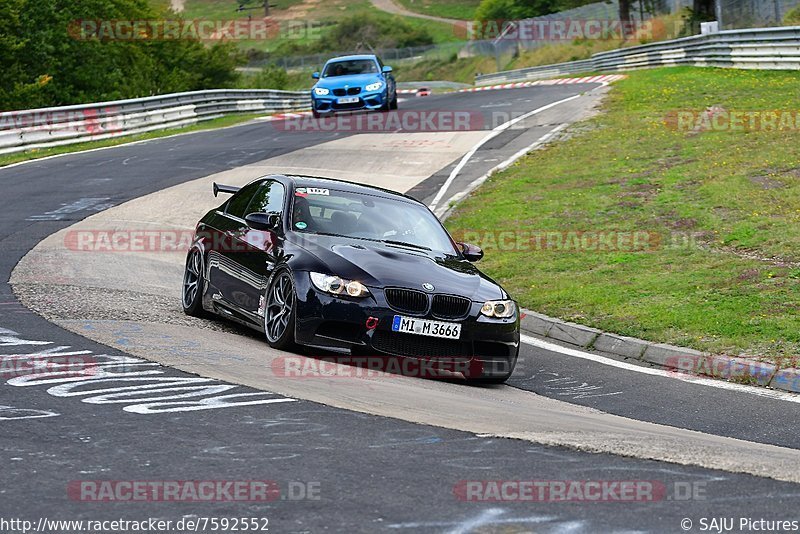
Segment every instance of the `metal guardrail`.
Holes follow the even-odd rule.
[[[746,69],[776,69],[791,70],[800,69],[800,26],[787,27],[729,30],[711,34],[694,36],[598,53],[585,60],[513,70],[477,76],[475,85],[486,85],[548,78],[553,76],[586,72],[600,72],[626,70],[659,66],[682,65],[724,67]]]
[[[306,92],[294,92],[274,90],[206,90],[171,94],[142,98],[69,106],[6,112],[0,113],[0,154],[22,151],[33,148],[43,148],[81,142],[105,139],[122,135],[136,134],[154,130],[181,127],[235,113],[261,113],[286,112],[310,108],[310,94]]]

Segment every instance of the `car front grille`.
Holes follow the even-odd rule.
[[[364,105],[363,100],[359,99],[359,101],[354,103],[341,104],[334,101],[333,105],[333,109],[340,110],[352,110],[361,109]]]
[[[351,95],[351,96],[360,94],[362,88],[358,87],[352,87],[347,89],[342,88],[334,89],[332,93],[336,96],[342,96]]]
[[[395,355],[404,356],[439,358],[472,358],[472,352],[469,343],[457,340],[452,340],[412,334],[384,331],[379,330],[374,333],[372,340],[374,348],[380,351]]]
[[[394,309],[401,312],[417,314],[425,313],[428,308],[428,295],[420,291],[405,289],[393,288],[389,288],[384,291],[389,306]]]
[[[438,318],[445,319],[455,319],[464,317],[469,313],[471,306],[471,301],[465,298],[449,295],[435,295],[432,302],[431,310],[433,315]]]

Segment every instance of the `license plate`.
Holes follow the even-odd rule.
[[[414,318],[395,315],[393,319],[392,330],[396,332],[400,332],[450,339],[460,339],[461,325],[457,323],[435,321],[424,319]]]
[[[356,103],[359,101],[359,97],[342,97],[344,98],[340,98],[336,101],[340,104],[343,104]]]

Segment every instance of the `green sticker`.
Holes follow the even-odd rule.
[[[305,229],[307,228],[307,224],[305,222],[299,221],[301,222],[296,222],[295,225],[298,229]]]

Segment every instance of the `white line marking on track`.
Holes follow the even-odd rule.
[[[534,150],[546,142],[557,133],[568,126],[567,122],[557,126],[542,136],[530,145],[522,149],[470,183],[466,188],[456,193],[448,199],[444,206],[434,212],[437,217],[441,217],[449,208],[451,204],[457,202],[462,198],[478,187],[484,182],[494,173],[505,169],[529,152]],[[494,160],[483,160],[486,161],[496,161]]]
[[[527,118],[561,104],[578,98],[583,95],[579,94],[546,105],[524,114],[500,125],[495,128],[475,145],[465,154],[456,166],[451,172],[447,179],[435,196],[429,208],[434,211],[455,179],[458,174],[477,151],[487,142],[498,135],[503,131]]]
[[[758,387],[739,384],[711,378],[704,378],[693,375],[636,365],[595,354],[562,346],[526,335],[521,335],[521,342],[539,348],[556,353],[591,361],[605,365],[649,375],[680,380],[684,382],[763,397],[778,400],[800,403],[800,395]]]

